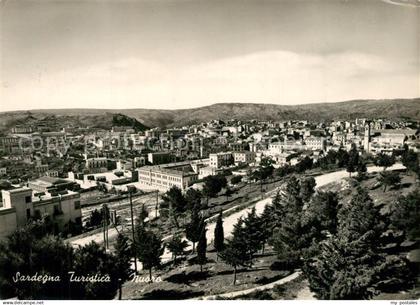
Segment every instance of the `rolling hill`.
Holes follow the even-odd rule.
[[[219,103],[203,107],[188,109],[168,110],[146,109],[57,109],[24,111],[4,112],[0,113],[0,125],[3,129],[18,124],[29,124],[37,121],[56,122],[63,126],[69,125],[78,126],[90,126],[99,127],[125,124],[129,126],[137,126],[136,130],[145,130],[146,126],[155,127],[171,127],[204,122],[214,119],[229,120],[229,119],[250,120],[254,119],[279,121],[283,120],[298,119],[317,121],[340,120],[360,118],[376,118],[420,120],[420,98],[412,99],[366,100],[358,100],[334,103],[328,103],[297,105],[292,106],[286,105],[247,103]],[[119,121],[114,119],[116,115],[120,117]]]

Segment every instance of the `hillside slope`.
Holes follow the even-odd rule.
[[[0,126],[4,127],[16,124],[28,123],[40,120],[47,121],[59,120],[61,124],[80,126],[111,126],[112,114],[119,114],[127,116],[130,125],[139,123],[137,130],[143,130],[146,125],[152,127],[164,127],[181,126],[189,124],[204,122],[214,119],[229,120],[229,119],[250,120],[254,119],[279,121],[283,120],[300,119],[317,121],[354,119],[359,117],[374,118],[403,119],[420,120],[420,98],[413,99],[371,100],[360,100],[332,103],[296,105],[297,106],[269,104],[243,103],[220,103],[198,108],[173,110],[139,109],[62,109],[40,110],[6,112],[0,113]]]

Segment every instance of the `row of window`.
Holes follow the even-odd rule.
[[[179,177],[175,177],[163,175],[159,174],[151,173],[151,177],[155,177],[156,178],[170,180],[168,181],[181,182],[182,180],[183,179]],[[140,175],[139,178],[139,179],[143,180],[147,180],[149,179],[147,175],[146,177]],[[153,182],[153,179],[152,180]]]

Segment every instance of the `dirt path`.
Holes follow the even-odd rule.
[[[217,295],[212,295],[199,298],[199,299],[208,300],[212,300],[218,298],[216,297],[227,298],[232,298],[237,297],[242,295],[246,295],[256,291],[261,291],[269,289],[271,289],[275,286],[284,284],[293,280],[300,276],[302,272],[301,271],[297,271],[292,274],[274,282],[264,285],[244,290],[231,292]]]

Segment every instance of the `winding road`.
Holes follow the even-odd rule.
[[[316,185],[316,189],[330,183],[338,181],[349,176],[349,174],[345,169],[321,175],[315,177]],[[225,237],[229,237],[231,234],[235,225],[240,217],[245,217],[252,209],[252,207],[247,208],[232,214],[223,219],[224,221],[223,228],[224,226]],[[71,241],[73,246],[84,245],[93,241],[100,243],[103,243],[103,235],[102,232]],[[273,198],[269,197],[259,201],[254,205],[256,209],[257,214],[261,214],[263,211],[266,205],[271,203],[272,199]],[[206,236],[209,244],[212,244],[216,222],[213,222],[207,225],[207,231]],[[172,255],[166,247],[164,253],[162,256],[162,262],[166,262],[172,259]],[[367,168],[367,173],[379,172],[383,170],[383,167],[371,166]],[[395,164],[391,167],[387,168],[387,170],[401,170],[406,168],[401,164]],[[117,231],[113,227],[109,232],[109,238],[111,239],[117,236]],[[267,193],[270,195],[276,193],[278,188]],[[192,244],[188,241],[189,245],[187,250],[192,249]],[[163,239],[166,240],[172,236],[168,236]]]

